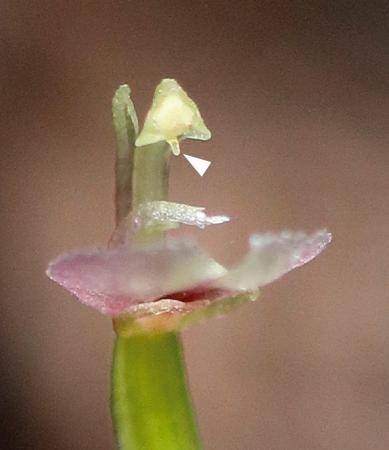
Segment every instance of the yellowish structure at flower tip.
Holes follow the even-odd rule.
[[[176,139],[167,140],[167,142],[169,145],[172,152],[175,156],[178,156],[180,153],[180,148],[178,139],[174,138]]]
[[[142,146],[152,144],[161,141],[165,141],[169,144],[173,154],[178,156],[180,153],[179,141],[186,138],[202,140],[207,140],[211,138],[211,133],[205,124],[196,105],[181,87],[175,79],[163,79],[157,87],[154,96],[151,108],[147,114],[144,126],[136,141],[136,146]]]

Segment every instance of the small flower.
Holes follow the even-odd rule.
[[[190,315],[195,315],[195,320],[208,316],[209,311],[224,312],[226,304],[232,307],[244,301],[256,299],[258,289],[276,280],[291,270],[308,262],[320,253],[331,240],[331,234],[323,229],[310,234],[289,232],[257,234],[250,237],[249,244],[249,251],[237,264],[228,270],[219,264],[197,245],[190,241],[170,239],[151,245],[139,247],[128,244],[109,249],[94,250],[61,256],[49,264],[47,272],[48,276],[72,293],[83,303],[96,309],[103,314],[115,317],[124,317],[140,324],[145,318],[160,315],[172,319],[164,322],[164,327],[176,328],[184,324]],[[184,223],[195,219],[199,208],[170,205],[166,202],[160,202],[162,211],[175,210],[182,214]],[[171,213],[167,220],[162,213],[154,217],[162,217],[161,221],[179,219]],[[149,209],[159,211],[154,203]]]
[[[161,141],[166,141],[170,146],[173,154],[180,155],[179,140],[187,138],[202,140],[207,140],[211,138],[211,133],[205,125],[198,109],[196,105],[174,79],[164,79],[157,87],[155,93],[152,106],[146,117],[144,126],[136,141],[136,146],[143,146],[155,143]]]
[[[77,252],[61,256],[49,264],[47,275],[78,298],[80,302],[114,318],[115,329],[120,335],[150,330],[175,330],[202,319],[225,313],[245,302],[255,300],[260,288],[279,278],[291,270],[308,262],[320,253],[331,240],[331,234],[324,229],[312,233],[290,232],[255,234],[249,238],[249,251],[236,265],[227,270],[193,242],[188,240],[163,239],[165,232],[184,224],[201,228],[229,222],[228,216],[208,216],[204,208],[175,203],[167,201],[168,157],[170,152],[158,142],[166,141],[174,154],[179,155],[179,140],[186,138],[206,140],[212,135],[205,125],[197,107],[175,80],[165,79],[157,86],[151,109],[146,116],[144,128],[137,138],[138,126],[137,116],[126,85],[120,87],[114,97],[113,114],[118,146],[116,180],[116,227],[107,248]],[[141,146],[151,146],[146,153]]]

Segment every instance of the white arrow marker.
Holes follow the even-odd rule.
[[[203,176],[209,167],[211,163],[211,161],[210,161],[184,154],[185,155],[183,155],[196,171],[200,176]]]

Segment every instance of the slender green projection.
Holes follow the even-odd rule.
[[[136,137],[139,131],[138,121],[134,106],[130,96],[130,88],[126,85],[122,85],[117,90],[112,101],[112,106],[113,124],[115,133],[116,143],[115,182],[116,182],[115,191],[116,224],[119,224],[121,220],[127,216],[131,209],[132,203],[131,199],[132,191],[132,178],[135,143]]]

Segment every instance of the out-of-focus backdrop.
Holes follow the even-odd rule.
[[[214,162],[202,179],[181,156],[172,160],[171,199],[209,207],[209,212],[231,214],[233,222],[195,234],[222,262],[232,262],[246,249],[247,237],[252,231],[329,228],[334,234],[333,244],[317,260],[265,289],[260,300],[224,318],[213,320],[186,331],[184,337],[191,384],[206,450],[387,450],[389,446],[389,204],[388,200],[389,178],[389,9],[387,2],[221,1],[24,1],[1,1],[0,10],[1,211],[0,450],[113,450],[108,397],[113,334],[110,320],[82,306],[44,276],[47,260],[69,249],[92,246],[106,242],[114,224],[112,197],[114,148],[110,111],[111,98],[119,83],[130,83],[141,122],[150,104],[155,86],[163,77],[175,77],[198,104],[214,138],[206,143],[185,141],[183,151]]]

